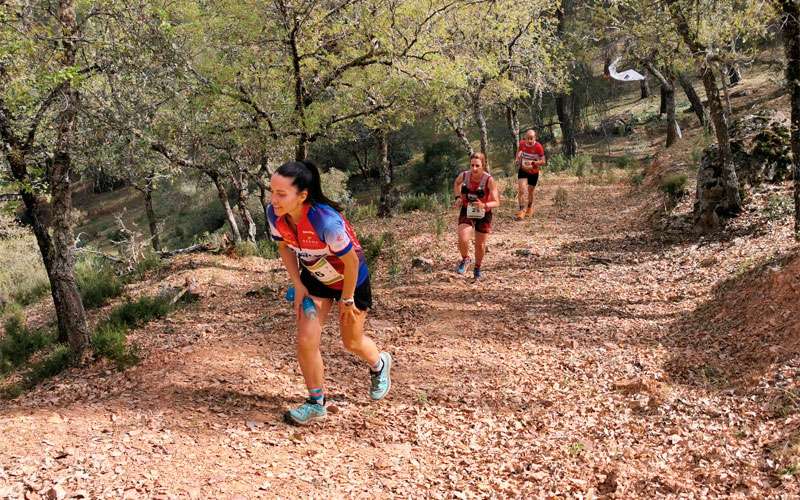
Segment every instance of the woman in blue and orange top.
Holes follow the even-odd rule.
[[[481,153],[473,153],[470,157],[470,169],[458,175],[453,186],[456,203],[456,207],[460,209],[458,223],[458,244],[461,260],[457,268],[457,273],[463,274],[470,262],[469,253],[469,240],[474,229],[475,247],[475,262],[473,274],[476,280],[481,279],[481,266],[485,251],[485,246],[488,235],[491,231],[492,209],[500,205],[500,199],[497,184],[489,173],[485,156]]]
[[[363,331],[367,310],[372,304],[369,275],[363,250],[351,226],[341,213],[339,207],[322,193],[319,169],[311,161],[294,161],[282,165],[271,177],[272,198],[267,210],[267,218],[273,239],[278,241],[280,255],[295,288],[294,309],[297,321],[297,355],[309,394],[308,400],[297,408],[286,412],[285,417],[289,423],[304,424],[325,417],[324,369],[320,349],[321,331],[334,300],[338,301],[339,307],[341,337],[346,348],[369,364],[371,376],[370,397],[375,400],[383,399],[391,385],[390,372],[392,359],[388,352],[379,352],[375,344]],[[302,303],[305,296],[314,300],[318,314],[308,316],[303,311]]]

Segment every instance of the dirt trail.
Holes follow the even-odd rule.
[[[614,495],[620,498],[666,496],[791,496],[799,493],[797,476],[779,478],[769,467],[766,447],[777,423],[762,410],[766,403],[727,380],[699,381],[685,375],[711,369],[685,370],[680,360],[715,348],[686,335],[696,308],[712,299],[714,283],[729,276],[737,251],[733,242],[670,242],[639,226],[638,202],[625,185],[593,185],[566,178],[549,178],[538,192],[538,211],[532,220],[513,222],[509,204],[498,213],[484,268],[487,278],[477,284],[452,272],[456,262],[454,214],[448,214],[446,234],[437,239],[429,213],[404,215],[392,220],[401,270],[392,275],[384,262],[375,274],[375,309],[369,322],[373,337],[396,357],[392,391],[386,400],[373,404],[367,397],[368,370],[343,350],[333,328],[327,327],[322,348],[334,409],[326,422],[311,428],[288,427],[279,420],[283,410],[303,398],[302,380],[295,359],[290,316],[278,290],[287,280],[277,261],[201,256],[178,259],[166,279],[179,284],[190,274],[200,282],[202,301],[134,334],[147,355],[141,364],[123,373],[100,367],[66,374],[0,409],[0,495],[18,496],[24,490],[45,492],[57,483],[66,493],[93,496],[229,498],[237,497],[354,496],[478,496]],[[433,273],[408,270],[411,257],[421,254],[434,259]],[[568,208],[555,208],[551,201],[558,186],[568,190]],[[361,229],[362,233],[386,230],[374,222]],[[697,265],[712,256],[719,262],[714,266]]]

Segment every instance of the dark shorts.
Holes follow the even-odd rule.
[[[483,218],[479,219],[471,219],[467,217],[466,208],[462,206],[459,216],[458,223],[459,225],[464,224],[474,226],[475,231],[486,234],[491,233],[492,211],[487,211]]]
[[[341,290],[336,290],[328,287],[319,281],[314,276],[302,266],[300,275],[301,281],[308,291],[310,295],[320,298],[333,299],[338,301],[341,297]],[[365,281],[355,289],[354,296],[355,305],[360,310],[365,311],[372,307],[372,303],[371,288],[368,276]]]
[[[518,179],[527,179],[528,185],[534,187],[538,184],[539,173],[528,173],[519,168],[518,173]]]

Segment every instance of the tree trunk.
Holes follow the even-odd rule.
[[[666,94],[668,91],[663,84],[660,87],[660,100],[659,115],[663,115],[663,114],[667,113],[667,99]]]
[[[483,86],[481,85],[475,93],[472,98],[473,109],[474,117],[478,126],[480,134],[480,138],[481,152],[487,160],[488,164],[488,131],[482,104],[482,94]]]
[[[719,93],[715,76],[706,58],[707,48],[699,42],[696,34],[691,31],[687,20],[677,0],[667,0],[673,20],[684,41],[691,50],[699,65],[699,71],[709,103],[710,117],[713,124],[722,164],[722,185],[724,193],[724,198],[715,210],[720,215],[733,215],[739,213],[742,207],[737,176],[733,160],[727,121]],[[695,213],[696,220],[700,214]]]
[[[241,242],[241,236],[236,219],[230,204],[226,189],[219,176],[220,175],[206,172],[212,180],[217,190],[219,199],[223,206],[226,214],[226,218],[232,233],[234,243],[237,244]]]
[[[786,71],[786,78],[791,97],[791,145],[793,157],[795,218],[795,239],[800,241],[800,3],[795,0],[781,0],[783,12],[782,27],[787,62]]]
[[[730,86],[734,86],[741,82],[742,79],[741,74],[739,67],[735,63],[730,65],[726,66],[726,72],[728,80]]]
[[[559,94],[556,98],[556,111],[558,116],[560,128],[562,133],[562,154],[569,158],[573,158],[577,153],[577,142],[575,136],[575,127],[572,110],[571,102],[572,100],[570,94]]]
[[[649,98],[651,94],[648,81],[646,78],[642,80],[640,80],[640,97],[641,99],[645,99]]]
[[[471,144],[461,123],[458,123],[448,118],[446,119],[459,139],[467,151],[469,155],[473,155],[474,150]]]
[[[691,109],[696,115],[701,125],[705,125],[706,121],[706,113],[701,100],[685,73],[679,71],[677,78],[680,85],[691,104]]]
[[[269,190],[269,179],[271,175],[266,154],[262,154],[260,160],[260,167],[258,173],[253,176],[255,181],[259,188],[259,200],[266,217],[266,211],[270,201]],[[267,235],[269,232],[268,227],[267,230]]]
[[[81,361],[90,341],[90,335],[85,312],[74,275],[74,239],[72,220],[71,150],[79,103],[79,92],[67,81],[62,92],[65,100],[55,121],[56,127],[55,149],[49,166],[48,173],[51,196],[51,209],[52,245],[39,246],[45,260],[51,285],[51,292],[57,317],[60,340],[66,339],[76,360]],[[58,14],[63,33],[61,61],[65,67],[74,67],[76,63],[75,38],[79,35],[74,2],[69,0],[60,0]]]
[[[256,236],[257,228],[255,222],[247,205],[247,202],[249,198],[249,191],[245,180],[243,179],[239,186],[237,186],[237,207],[245,227],[245,231],[247,236],[247,241],[254,243],[256,242]]]
[[[295,159],[298,161],[301,161],[306,159],[308,155],[308,144],[309,146],[308,135],[304,132],[302,132],[299,137],[297,142]],[[300,118],[304,121],[304,117]]]
[[[142,193],[144,197],[144,201],[151,239],[151,245],[156,252],[161,252],[161,246],[157,218],[153,206],[152,196],[153,188],[152,178],[148,177],[147,183]]]
[[[722,84],[723,90],[723,95],[724,95],[727,114],[729,117],[732,113],[732,109],[730,97],[729,88],[724,74],[720,70],[720,79]],[[713,72],[713,66],[712,69]]]
[[[393,182],[393,168],[389,159],[389,145],[388,134],[386,130],[382,128],[377,131],[378,139],[378,149],[380,169],[381,187],[378,215],[381,217],[390,217],[396,202],[396,194]]]
[[[516,109],[513,104],[506,105],[506,118],[509,129],[511,142],[510,141],[512,155],[515,155],[517,150],[520,136],[520,127]]]
[[[670,147],[675,144],[680,137],[680,132],[678,124],[676,120],[675,97],[674,83],[669,86],[662,86],[663,95],[666,104],[667,124],[667,131],[666,148]]]

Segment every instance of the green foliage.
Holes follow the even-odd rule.
[[[372,235],[366,235],[360,238],[360,242],[366,258],[368,267],[372,273],[375,270],[378,260],[381,256],[385,247],[391,246],[394,241],[394,235],[390,232],[385,232],[378,236]]]
[[[365,204],[351,204],[345,211],[347,219],[353,223],[376,218],[377,216],[377,205],[372,202]]]
[[[765,214],[768,220],[773,221],[780,220],[792,214],[794,209],[794,204],[791,196],[774,193],[769,195],[764,211]]]
[[[2,302],[15,302],[25,306],[34,303],[49,293],[49,282],[35,238],[30,232],[14,223],[8,216],[0,215],[0,312],[3,307]]]
[[[628,154],[623,155],[618,157],[613,158],[614,165],[618,168],[622,169],[626,169],[633,166],[637,164],[636,159],[632,156]]]
[[[445,214],[440,212],[433,218],[432,223],[433,227],[433,231],[437,238],[437,239],[441,239],[447,227],[447,223],[445,218]]]
[[[110,359],[115,362],[118,369],[123,369],[137,363],[139,360],[138,348],[135,346],[127,346],[128,325],[112,322],[107,322],[99,325],[92,336],[91,341],[95,353],[98,357]]]
[[[569,158],[562,154],[558,154],[549,159],[547,165],[548,170],[555,172],[566,172],[579,177],[583,177],[592,166],[592,159],[590,155],[584,154],[579,154],[572,158]]]
[[[412,165],[412,169],[410,177],[411,189],[416,194],[432,194],[449,192],[454,181],[459,172],[467,169],[466,162],[466,155],[462,147],[448,140],[434,143],[425,149],[423,160]]]
[[[117,275],[113,267],[108,260],[96,255],[88,254],[82,254],[75,265],[75,277],[85,307],[89,309],[99,307],[105,304],[108,299],[120,296],[124,285],[122,281]]]
[[[660,181],[660,190],[667,195],[668,199],[674,202],[681,199],[687,192],[687,184],[688,178],[686,174],[680,174],[676,173],[667,175]]]
[[[322,191],[327,197],[343,206],[348,206],[353,202],[347,186],[349,174],[339,169],[332,168],[327,171],[321,173],[321,177]]]
[[[631,185],[636,186],[640,186],[644,182],[645,176],[645,171],[636,171],[634,170],[629,173],[628,180]]]
[[[172,309],[169,298],[165,296],[150,297],[144,296],[133,302],[127,301],[114,309],[109,316],[108,322],[113,324],[124,325],[133,328],[140,326],[154,319],[165,317]]]
[[[52,377],[60,373],[70,366],[72,359],[72,353],[68,346],[64,344],[57,344],[54,348],[39,361],[33,364],[28,372],[25,376],[25,386],[32,387],[44,380]]]
[[[153,251],[147,251],[144,255],[136,264],[134,268],[127,277],[127,281],[139,281],[143,279],[147,273],[161,268],[163,264],[161,257]]]
[[[30,330],[25,324],[25,319],[20,311],[14,311],[4,322],[5,334],[0,340],[0,374],[5,374],[24,363],[36,352],[54,341],[54,335],[40,330]]]
[[[258,241],[255,243],[244,241],[236,245],[235,252],[237,256],[242,257],[257,256],[266,259],[272,259],[278,257],[277,244],[270,239],[264,239]]]
[[[438,209],[441,205],[441,199],[436,195],[415,194],[401,197],[400,202],[400,211],[404,213],[416,211],[423,211],[432,212]]]

